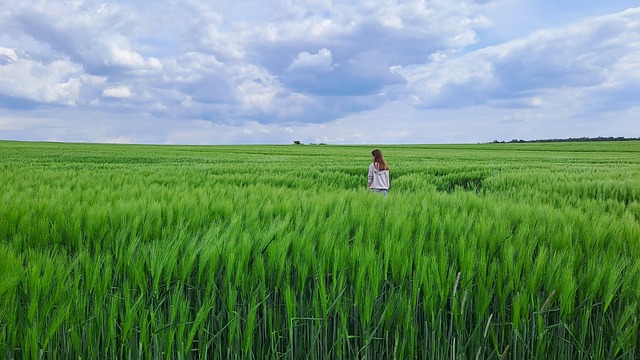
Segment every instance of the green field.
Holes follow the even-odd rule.
[[[380,146],[391,168],[392,188],[387,198],[365,190],[371,146],[290,145],[286,146],[176,146],[33,143],[0,141],[0,357],[4,359],[194,359],[639,359],[640,350],[640,142]]]

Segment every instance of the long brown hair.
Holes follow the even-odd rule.
[[[372,154],[374,158],[374,167],[378,170],[389,170],[389,167],[384,158],[382,153],[380,149],[376,149],[372,151]]]

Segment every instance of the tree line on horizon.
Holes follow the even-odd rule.
[[[537,139],[533,140],[513,139],[507,142],[495,140],[490,143],[526,143],[549,142],[582,142],[605,141],[640,141],[640,137],[633,138],[619,137],[587,137],[573,138],[569,138],[559,139],[555,138],[553,139]]]

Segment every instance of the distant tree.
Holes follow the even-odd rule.
[[[296,145],[301,145],[301,142],[298,140],[296,140],[292,142]]]

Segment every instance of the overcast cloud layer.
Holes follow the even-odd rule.
[[[640,131],[640,10],[635,1],[468,0],[454,1],[247,0],[233,1],[179,0],[130,1],[54,0],[4,0],[0,13],[0,139],[95,142],[206,144],[291,143],[294,139],[307,143],[357,144],[366,143],[460,143],[498,140],[609,136],[639,137]]]

